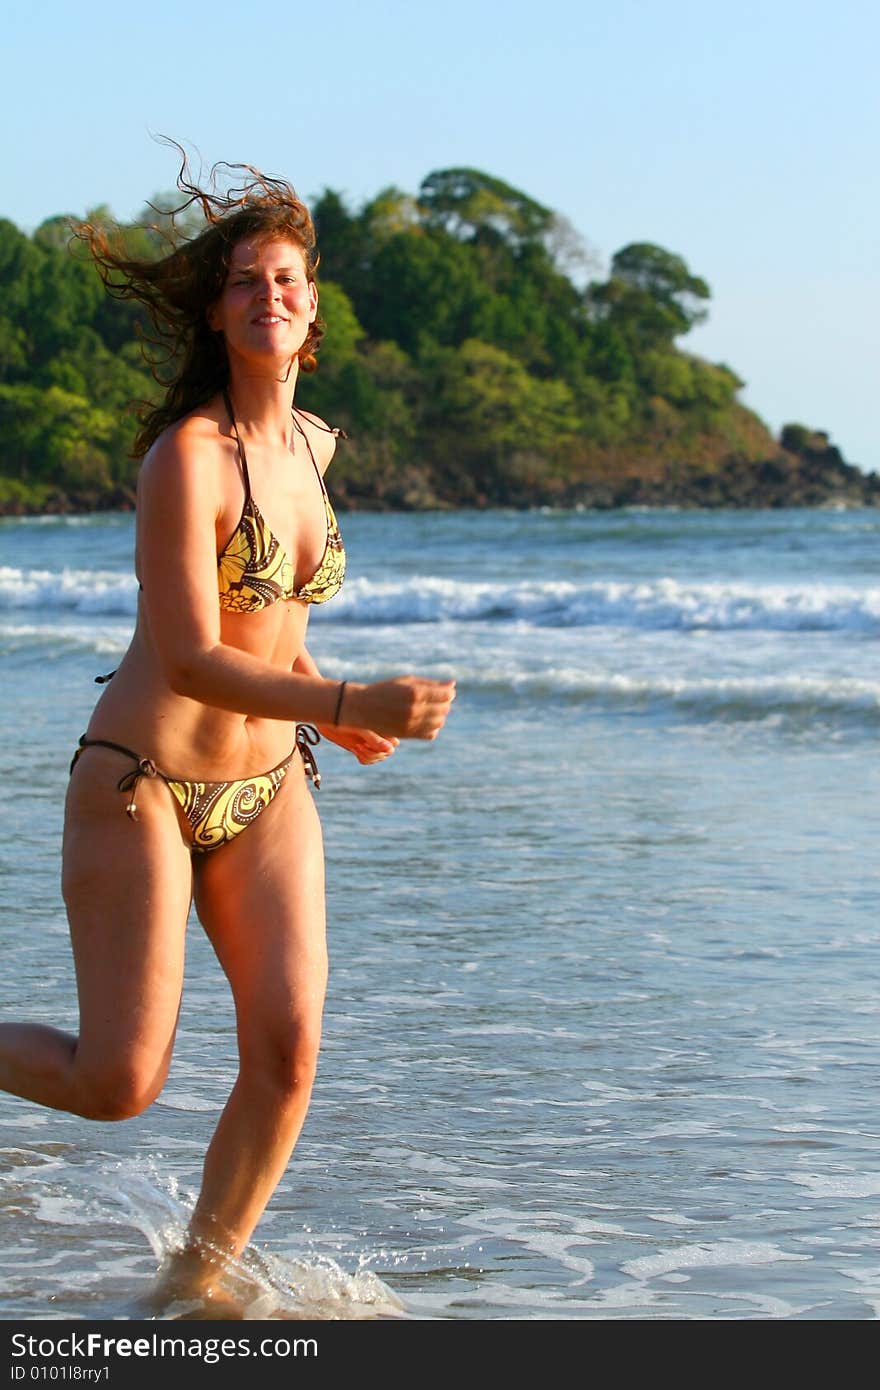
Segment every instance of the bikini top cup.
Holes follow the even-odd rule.
[[[309,603],[324,603],[341,589],[345,572],[345,553],[337,521],[322,477],[305,431],[294,413],[294,427],[304,440],[322,491],[326,521],[326,541],[323,556],[313,576],[297,589],[293,564],[260,512],[252,496],[245,452],[237,427],[228,396],[225,398],[237,444],[245,486],[245,501],[238,525],[218,558],[219,607],[230,612],[246,613],[258,611],[279,600],[297,600]]]

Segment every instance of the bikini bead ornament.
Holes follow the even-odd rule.
[[[118,782],[118,790],[125,792],[130,791],[131,797],[125,808],[128,815],[132,820],[137,820],[135,794],[136,786],[141,777],[155,778],[160,775],[154,762],[146,757],[138,760],[137,769],[126,775]]]
[[[338,726],[340,722],[340,717],[347,681],[343,680],[340,684],[333,720],[333,725]]]

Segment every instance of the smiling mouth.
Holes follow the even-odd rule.
[[[254,323],[261,325],[269,325],[286,322],[287,320],[283,317],[275,315],[261,315],[254,320]]]

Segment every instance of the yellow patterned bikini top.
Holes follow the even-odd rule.
[[[322,558],[312,577],[297,589],[293,564],[260,512],[252,496],[245,452],[228,395],[224,394],[240,456],[245,488],[245,498],[241,518],[235,530],[218,558],[219,607],[229,612],[246,613],[258,611],[280,600],[296,600],[308,603],[323,603],[337,594],[342,585],[345,572],[345,553],[337,521],[320,471],[306,433],[294,412],[293,416],[294,428],[304,440],[321,487],[326,519],[326,542]],[[345,437],[340,430],[333,429],[333,435]]]

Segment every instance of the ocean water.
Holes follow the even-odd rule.
[[[318,801],[326,838],[331,969],[322,1055],[312,1107],[296,1152],[237,1272],[245,1317],[447,1319],[874,1319],[880,1311],[880,942],[878,828],[880,797],[880,511],[715,512],[635,511],[343,516],[350,574],[340,598],[313,613],[309,643],[327,675],[366,679],[410,671],[458,678],[458,698],[442,736],[368,770],[325,743]],[[205,1147],[236,1072],[229,990],[193,917],[177,1049],[165,1092],[141,1118],[99,1125],[0,1096],[0,1318],[132,1318],[192,1208]],[[57,873],[67,764],[95,697],[94,675],[111,669],[129,637],[135,606],[130,515],[0,521],[0,695],[2,1015],[76,1026],[75,995]]]

